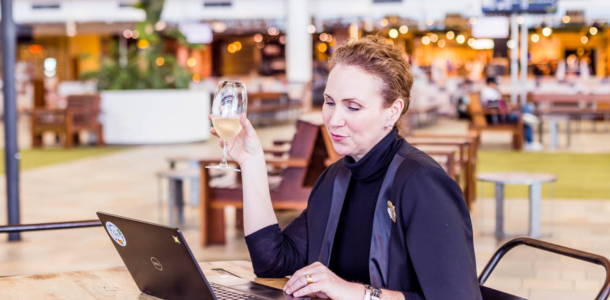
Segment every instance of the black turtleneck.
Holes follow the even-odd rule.
[[[344,166],[351,170],[352,175],[342,210],[333,245],[329,268],[343,279],[363,283],[370,283],[369,270],[369,256],[372,233],[372,227],[376,203],[383,180],[390,163],[404,141],[397,133],[397,129],[393,130],[360,160],[356,162],[352,157],[346,156],[344,160]]]

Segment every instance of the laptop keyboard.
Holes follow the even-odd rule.
[[[227,289],[222,286],[212,283],[210,283],[210,285],[214,293],[219,300],[264,300],[266,299],[262,298],[252,295],[244,294],[233,292]]]

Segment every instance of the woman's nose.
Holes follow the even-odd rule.
[[[336,109],[335,109],[330,119],[329,124],[332,127],[341,127],[345,125],[345,119],[343,115],[341,114],[340,110]]]

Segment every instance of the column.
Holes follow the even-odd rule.
[[[500,240],[504,238],[504,227],[503,229],[504,221],[504,183],[496,182],[495,187],[496,212],[496,222],[495,235],[496,239]]]
[[[13,1],[9,0],[1,0],[1,30],[2,60],[4,108],[5,154],[6,182],[8,225],[15,225],[20,224],[19,175],[19,162],[21,155],[19,152],[17,141],[17,119],[16,98],[15,75],[16,47],[16,29],[13,17]],[[19,232],[8,233],[8,241],[20,241],[21,237]]]
[[[511,41],[514,46],[511,50],[511,56],[510,54],[511,62],[511,66],[510,70],[511,76],[511,104],[517,104],[518,86],[518,57],[519,47],[518,38],[519,32],[518,28],[517,15],[513,13],[510,18],[511,28]]]
[[[520,86],[521,84],[520,95],[520,104],[525,106],[526,102],[527,88],[528,64],[528,28],[527,15],[523,14],[522,16],[523,20],[523,24],[521,26],[521,54],[520,61],[521,75],[521,79]],[[515,46],[515,51],[517,48]]]
[[[541,207],[542,189],[540,181],[530,185],[529,194],[530,207],[529,226],[529,236],[535,238],[539,238],[541,229]]]
[[[311,14],[307,0],[287,0],[287,9],[285,18],[286,28],[286,75],[288,83],[288,91],[291,98],[300,99],[303,91],[303,86],[312,80],[312,49],[313,47],[311,35],[307,32],[307,28],[311,23]]]

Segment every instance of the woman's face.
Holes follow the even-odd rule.
[[[382,84],[379,79],[368,73],[359,67],[338,64],[334,67],[329,76],[324,95],[325,101],[323,108],[323,117],[324,123],[331,137],[335,151],[342,155],[347,155],[352,157],[357,161],[363,157],[380,141],[389,133],[387,125],[393,125],[400,116],[404,103],[401,99],[397,99],[392,106],[385,108],[381,90]]]

